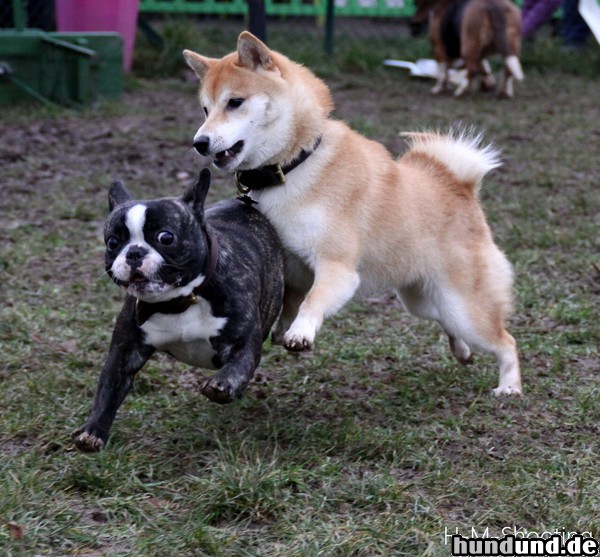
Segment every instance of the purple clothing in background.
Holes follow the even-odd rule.
[[[537,29],[548,20],[556,10],[560,7],[562,0],[524,0],[522,7],[522,35],[524,39],[528,39],[532,37]]]

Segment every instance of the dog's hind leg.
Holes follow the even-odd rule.
[[[504,328],[505,304],[500,300],[494,300],[492,288],[486,293],[479,292],[459,294],[455,292],[440,293],[438,305],[440,314],[438,321],[449,335],[452,352],[461,363],[467,363],[471,356],[469,347],[474,347],[495,355],[499,368],[499,386],[493,390],[495,395],[508,394],[521,394],[522,390],[518,356],[514,339]]]
[[[454,336],[450,334],[448,335],[451,351],[454,356],[461,364],[465,365],[471,363],[472,359],[472,354],[470,348],[465,341],[460,338]]]
[[[406,309],[412,314],[418,317],[434,320],[440,323],[445,330],[448,336],[450,348],[453,355],[460,363],[465,365],[471,362],[472,358],[471,350],[467,343],[461,338],[455,335],[452,331],[445,328],[442,322],[442,313],[439,309],[432,292],[419,282],[408,287],[400,289],[399,294]]]
[[[514,96],[514,80],[512,75],[505,69],[502,88],[499,96],[510,99]]]
[[[491,91],[496,87],[496,82],[492,73],[491,67],[489,63],[485,58],[481,62],[482,75],[481,82],[480,86],[482,91]]]
[[[524,79],[524,75],[518,58],[513,55],[506,58],[504,62],[504,71],[503,73],[504,77],[500,95],[507,98],[512,98],[514,94],[514,81],[515,77],[519,81]]]
[[[448,82],[448,64],[444,61],[439,61],[437,68],[437,80],[435,85],[431,90],[431,94],[438,94],[446,90]]]
[[[473,55],[468,52],[463,54],[463,58],[465,62],[466,74],[459,83],[454,92],[454,96],[459,97],[470,91],[474,79],[483,72],[485,74],[485,68],[474,55]]]
[[[493,287],[486,292],[482,290],[475,292],[459,291],[434,285],[415,285],[401,290],[400,294],[407,310],[420,317],[436,320],[442,327],[448,336],[451,350],[456,359],[464,365],[471,360],[471,347],[494,354],[499,364],[499,385],[493,391],[495,395],[508,394],[518,394],[522,393],[518,356],[514,339],[504,328],[505,302],[497,298]]]
[[[454,92],[454,97],[460,97],[466,93],[470,90],[471,82],[473,75],[468,70],[467,73],[461,80],[458,84]]]
[[[501,339],[491,349],[495,354],[499,364],[500,369],[499,376],[499,386],[492,391],[497,396],[504,394],[522,394],[522,388],[520,371],[518,355],[515,340],[507,331],[503,329]]]

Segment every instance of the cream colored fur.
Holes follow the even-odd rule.
[[[208,115],[195,136],[209,142],[209,155],[226,154],[224,168],[231,171],[275,163],[286,165],[303,149],[310,149],[321,136],[321,144],[308,159],[286,176],[286,184],[252,192],[258,208],[273,222],[288,252],[286,296],[278,330],[288,350],[310,350],[324,319],[338,311],[355,293],[393,288],[409,311],[418,316],[438,321],[448,335],[453,354],[463,363],[470,361],[472,348],[494,353],[498,361],[500,379],[495,394],[522,392],[516,343],[505,329],[505,319],[511,307],[512,270],[506,258],[494,243],[476,193],[485,174],[500,164],[497,151],[481,145],[481,137],[466,134],[408,133],[409,151],[396,162],[382,145],[357,134],[344,123],[328,117],[333,105],[327,86],[306,69],[270,49],[246,31],[240,35],[237,51],[221,59],[210,59],[185,50],[185,58],[201,79],[200,100]],[[244,99],[239,107],[232,108],[231,99]],[[226,150],[243,142],[240,153]]]

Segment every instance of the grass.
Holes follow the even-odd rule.
[[[194,83],[133,77],[122,101],[81,113],[25,106],[3,113],[0,122],[0,160],[3,164],[0,267],[3,280],[0,314],[0,553],[9,556],[111,555],[297,557],[449,556],[446,533],[561,530],[600,533],[599,427],[600,415],[598,205],[597,52],[589,50],[575,69],[564,67],[556,44],[542,55],[536,42],[523,56],[527,80],[516,87],[516,100],[508,103],[480,93],[461,100],[428,96],[429,83],[411,80],[404,72],[381,68],[376,60],[391,56],[410,60],[427,54],[427,41],[399,39],[378,46],[381,57],[338,41],[335,61],[319,58],[314,62],[334,92],[338,116],[398,154],[404,147],[398,131],[473,123],[503,150],[505,165],[486,179],[481,197],[497,240],[516,270],[516,309],[509,327],[520,345],[526,395],[518,399],[495,399],[489,394],[496,381],[495,362],[483,355],[466,369],[453,361],[438,326],[408,316],[391,296],[353,302],[325,324],[313,354],[293,356],[267,344],[261,367],[242,400],[224,407],[211,404],[196,389],[204,373],[159,355],[145,367],[119,413],[105,452],[86,456],[74,451],[68,434],[86,418],[122,295],[103,275],[101,235],[108,183],[119,175],[133,192],[145,198],[179,193],[198,169],[189,145],[200,119]],[[216,27],[198,34],[208,43],[190,46],[215,57],[232,48],[228,29]],[[217,175],[210,194],[212,199],[233,195],[231,179]],[[185,26],[178,32],[191,39],[196,36]]]

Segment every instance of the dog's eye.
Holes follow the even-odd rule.
[[[161,245],[168,246],[173,244],[175,238],[173,234],[171,232],[165,231],[160,231],[157,236],[157,240]]]
[[[227,105],[227,109],[236,109],[238,108],[244,103],[245,99],[241,98],[232,98],[228,101]]]
[[[205,116],[208,116],[208,109],[204,106],[202,107],[204,112]]]
[[[120,243],[119,239],[115,236],[110,236],[106,241],[106,245],[109,250],[112,251],[116,250],[119,247]]]

